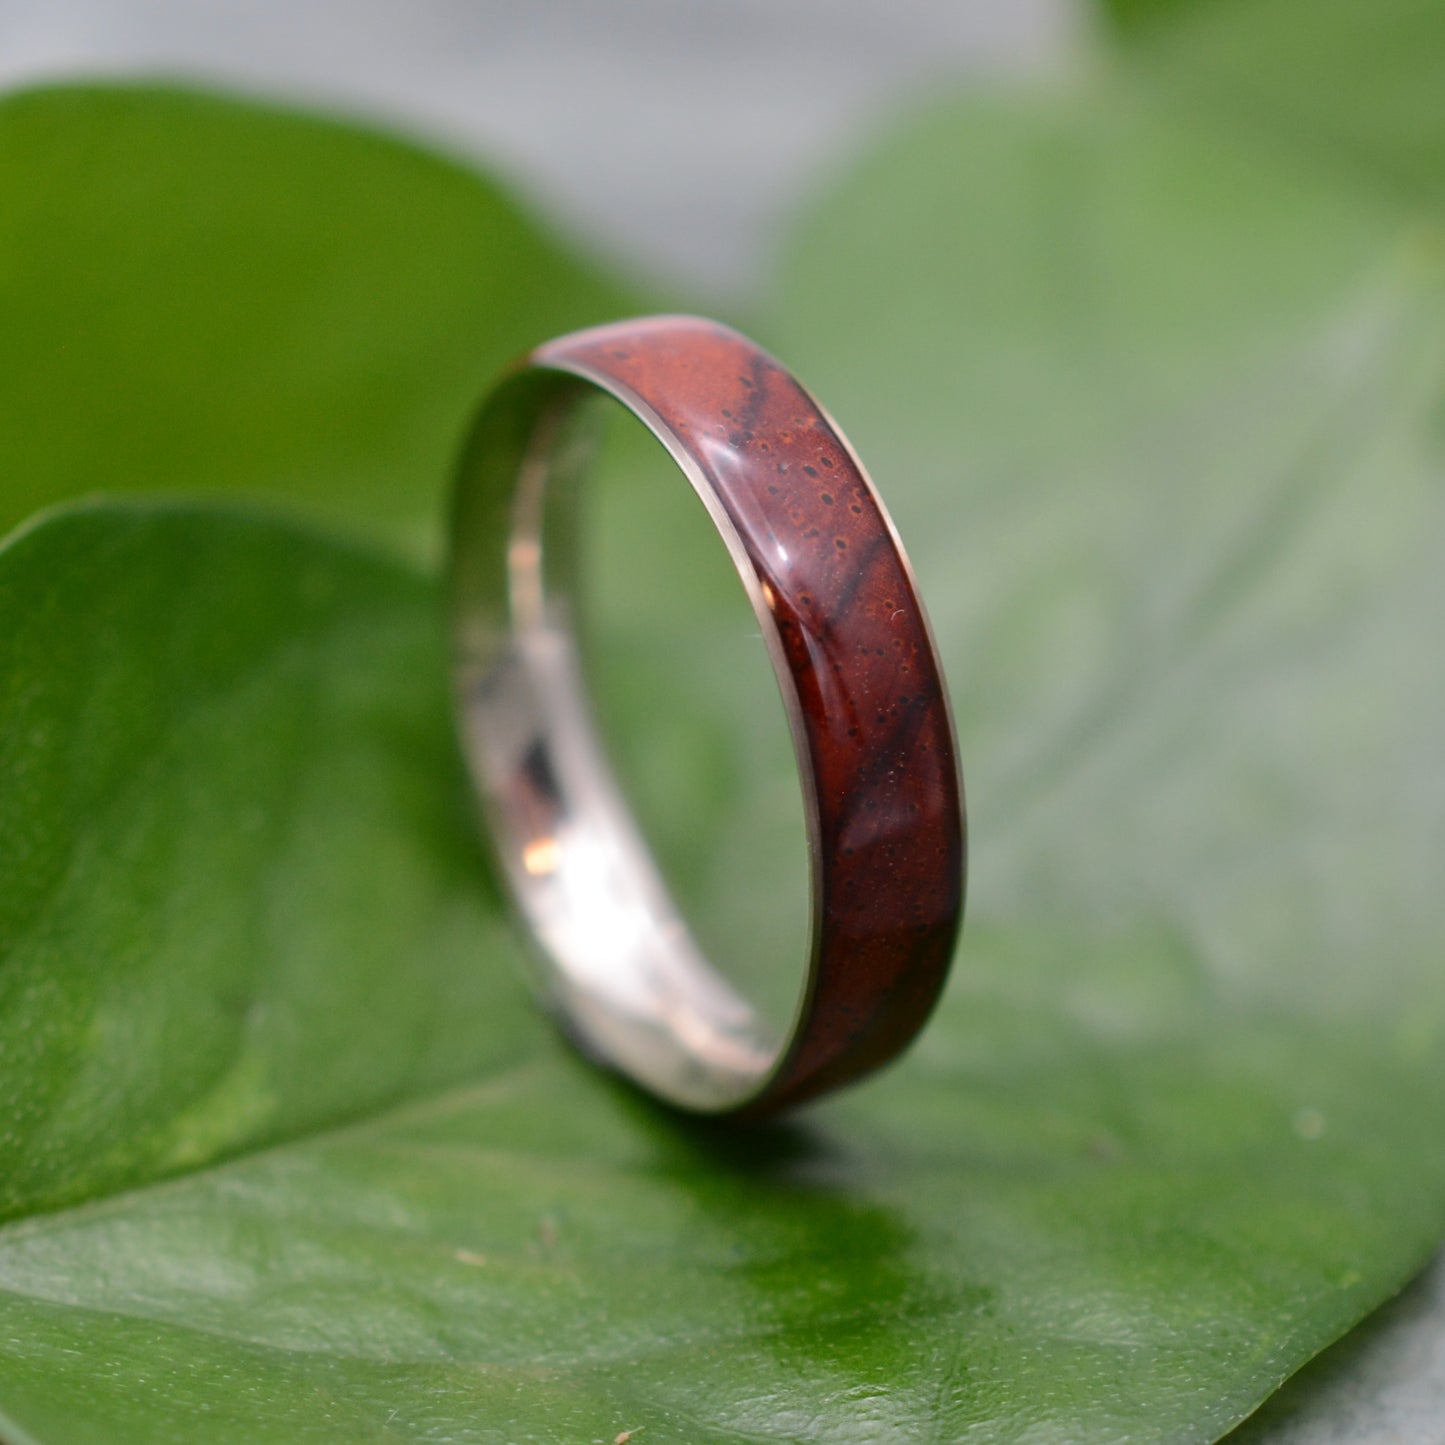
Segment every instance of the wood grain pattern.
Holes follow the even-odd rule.
[[[779,680],[795,696],[810,787],[804,789],[814,868],[813,950],[804,1012],[771,1080],[740,1113],[773,1113],[862,1076],[898,1056],[922,1026],[940,994],[956,942],[963,902],[965,850],[962,786],[941,670],[909,569],[886,513],[851,450],[826,415],[788,371],[748,339],[714,322],[688,317],[653,317],[577,333],[540,348],[530,359],[532,366],[573,372],[616,394],[695,464],[742,539],[782,645],[788,675]]]

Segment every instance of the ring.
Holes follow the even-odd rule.
[[[462,744],[502,874],[537,947],[542,994],[581,1049],[677,1107],[713,1115],[765,1117],[860,1078],[895,1058],[918,1033],[939,997],[958,935],[964,894],[965,823],[954,729],[939,659],[900,539],[849,443],[785,367],[740,334],[706,319],[663,315],[576,332],[538,347],[506,374],[481,407],[463,454],[454,503],[450,581],[455,697]],[[589,401],[606,394],[636,415],[663,444],[706,506],[760,619],[791,729],[802,785],[810,861],[811,929],[808,961],[788,1037],[771,1039],[753,1007],[707,963],[671,899],[607,759],[587,700],[574,626],[576,500],[594,450]]]

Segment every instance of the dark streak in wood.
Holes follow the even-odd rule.
[[[786,370],[747,339],[715,323],[687,317],[657,317],[578,333],[538,349],[532,364],[574,372],[650,409],[700,471],[732,520],[771,605],[801,723],[801,762],[815,778],[809,828],[814,850],[814,928],[809,991],[800,1027],[769,1083],[739,1113],[767,1115],[865,1075],[899,1055],[921,1027],[940,994],[955,944],[963,903],[965,846],[962,789],[941,670],[912,580],[872,487],[819,407]]]

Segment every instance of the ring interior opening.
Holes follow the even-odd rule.
[[[691,530],[712,528],[689,486],[654,438],[619,406],[578,383],[517,389],[512,475],[471,479],[485,493],[511,495],[504,569],[507,596],[491,599],[495,626],[476,626],[462,650],[470,747],[514,889],[549,960],[544,986],[585,1047],[624,1062],[638,1079],[698,1109],[726,1108],[753,1094],[776,1062],[778,1033],[731,983],[709,964],[646,840],[604,744],[593,696],[631,713],[610,731],[633,741],[622,749],[625,773],[646,777],[659,733],[637,709],[640,697],[653,717],[676,722],[673,701],[616,656],[584,665],[576,611],[583,536],[595,527],[618,543],[623,557],[588,556],[587,617],[611,578],[655,620],[668,615],[667,583],[639,577],[640,568],[663,572],[679,510],[659,501],[659,487],[684,498]],[[690,656],[728,674],[730,663],[696,635],[669,651],[655,638],[633,639],[636,656],[657,669],[660,658]],[[790,1008],[804,967],[806,940],[771,977],[790,980]],[[754,670],[772,684],[756,622],[749,614],[742,631],[756,656]],[[606,477],[594,471],[604,428],[610,429]],[[775,687],[766,716],[775,737],[783,731]],[[706,539],[720,568],[732,569],[716,533]],[[583,640],[592,655],[609,629],[605,621]],[[473,453],[506,459],[496,442]],[[792,813],[799,813],[796,774],[791,771]],[[742,595],[735,575],[730,578],[734,604]],[[614,494],[596,505],[593,487]]]

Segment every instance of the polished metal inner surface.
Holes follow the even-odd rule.
[[[598,390],[557,373],[523,372],[499,388],[476,426],[458,499],[453,566],[456,666],[468,759],[503,869],[541,949],[539,984],[555,1011],[589,1052],[624,1065],[638,1080],[679,1104],[708,1111],[727,1108],[754,1094],[777,1060],[777,1046],[748,1002],[709,966],[670,896],[606,758],[583,678],[571,604],[576,589],[578,495],[596,450]]]

